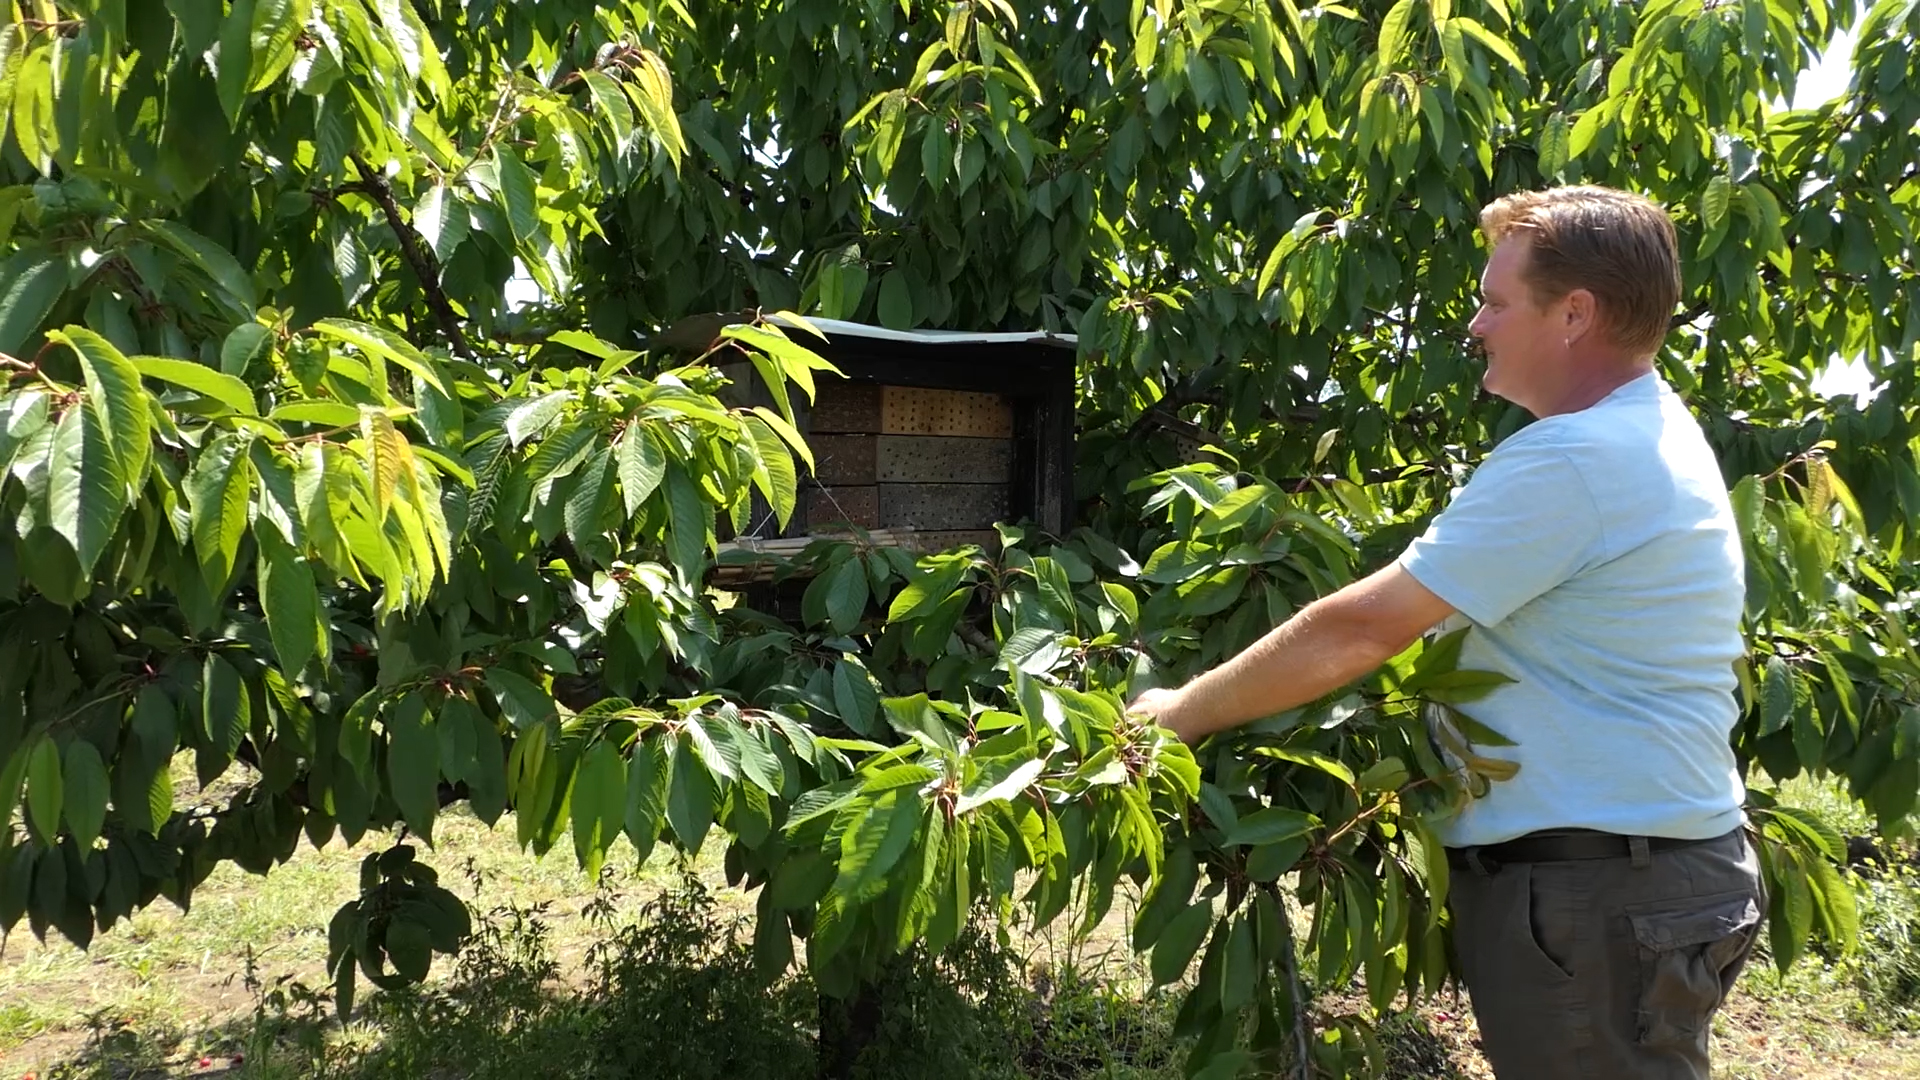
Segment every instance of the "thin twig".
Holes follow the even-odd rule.
[[[470,362],[476,359],[467,342],[456,314],[441,285],[441,272],[436,255],[414,226],[403,217],[387,178],[373,169],[356,154],[352,160],[362,179],[360,188],[379,204],[397,238],[402,255],[420,282],[429,307],[457,355]]]
[[[1270,884],[1264,886],[1277,911],[1283,937],[1280,949],[1285,965],[1289,996],[1292,1000],[1292,1015],[1295,1040],[1296,1074],[1301,1080],[1312,1080],[1312,1061],[1310,1053],[1310,1003],[1299,975],[1291,916],[1277,887]]]

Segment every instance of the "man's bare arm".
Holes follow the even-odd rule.
[[[1151,715],[1187,742],[1195,742],[1209,734],[1310,702],[1378,668],[1455,610],[1395,564],[1311,604],[1230,661],[1176,690],[1150,690],[1134,703],[1133,711]]]

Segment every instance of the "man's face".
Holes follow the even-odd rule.
[[[1531,242],[1523,235],[1506,238],[1495,247],[1483,276],[1483,304],[1467,329],[1483,344],[1488,364],[1481,383],[1488,392],[1525,407],[1531,399],[1533,388],[1543,370],[1565,351],[1566,324],[1558,303],[1540,306],[1524,277],[1531,254]]]

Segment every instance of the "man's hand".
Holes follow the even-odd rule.
[[[1152,720],[1174,732],[1183,742],[1192,743],[1198,741],[1198,735],[1191,735],[1180,726],[1181,693],[1178,689],[1157,688],[1146,691],[1131,703],[1127,710],[1129,715]]]

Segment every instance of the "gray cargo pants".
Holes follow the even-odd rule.
[[[1742,969],[1759,930],[1765,899],[1757,858],[1742,830],[1674,850],[1649,852],[1637,843],[1631,856],[1573,861],[1524,863],[1454,870],[1450,898],[1456,947],[1488,1059],[1500,1080],[1709,1080],[1709,1023]]]

